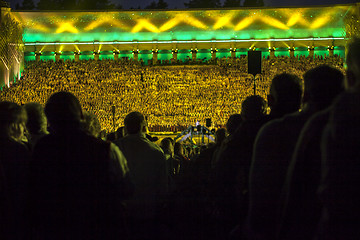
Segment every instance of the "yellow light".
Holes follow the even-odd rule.
[[[115,19],[110,15],[102,15],[96,20],[92,22],[87,26],[83,29],[86,31],[89,31],[94,29],[103,24],[110,24],[112,27],[113,25],[119,28],[126,29],[124,30],[129,30],[130,28],[122,22],[116,19]]]
[[[43,32],[50,32],[50,29],[45,26],[41,24],[37,24],[39,23],[35,24],[34,23],[34,27],[33,25],[32,28]]]
[[[312,29],[316,29],[321,27],[327,23],[329,22],[330,18],[330,16],[328,15],[326,16],[320,17],[315,20],[313,20],[315,21],[311,23],[310,28]]]
[[[232,14],[228,14],[228,15],[221,17],[218,19],[213,28],[215,30],[225,26],[231,27],[232,26],[231,21],[233,16]]]
[[[287,27],[288,25],[289,27],[294,25],[300,20],[301,16],[301,14],[299,13],[295,13],[297,14],[292,15],[288,21],[287,23]]]
[[[160,28],[160,30],[161,32],[166,31],[174,27],[179,23],[181,22],[180,18],[179,20],[178,17],[176,17],[172,19],[163,24]]]
[[[241,21],[236,25],[234,30],[237,31],[245,28],[251,24],[254,20],[252,18],[248,17],[246,18]]]
[[[268,16],[264,16],[260,18],[263,22],[269,24],[267,25],[271,25],[277,28],[286,30],[290,28],[289,27],[285,25],[285,24],[278,20],[274,18]]]
[[[137,25],[135,25],[131,32],[136,33],[134,32],[138,32],[140,31],[144,28],[152,32],[159,32],[159,29],[154,25],[147,20],[145,19],[138,19],[140,20],[136,20],[138,21]]]
[[[187,14],[180,14],[183,15],[183,21],[188,24],[198,28],[205,29],[207,29],[208,28],[206,24],[203,23],[197,19]]]
[[[62,23],[56,31],[56,33],[69,32],[73,33],[77,33],[79,32],[78,29],[75,28],[72,24],[73,23],[67,22],[63,23]]]

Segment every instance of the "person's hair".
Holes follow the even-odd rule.
[[[227,131],[230,135],[233,134],[240,125],[242,123],[242,119],[241,114],[234,114],[230,116],[226,124],[226,127]]]
[[[15,103],[7,101],[2,101],[4,102],[0,102],[0,136],[5,137],[18,137],[16,136],[12,136],[11,127],[12,124],[19,124],[27,121],[27,117],[26,112],[22,107]]]
[[[263,117],[266,113],[266,102],[261,96],[257,95],[251,95],[253,96],[249,96],[242,102],[242,106],[241,115],[244,121],[253,120],[259,119],[259,118]]]
[[[100,133],[101,129],[101,127],[100,123],[98,119],[94,113],[85,111],[83,114],[84,118],[84,120],[82,126],[84,131],[91,135],[95,137],[98,137]]]
[[[270,93],[272,97],[273,97],[275,101],[275,105],[271,106],[273,111],[275,109],[278,111],[285,113],[289,113],[294,112],[299,110],[301,104],[302,92],[302,86],[301,79],[297,76],[293,74],[283,73],[275,76],[272,80]]]
[[[161,147],[165,154],[170,154],[168,155],[172,156],[174,155],[174,151],[173,142],[172,138],[167,137],[167,138],[162,139],[160,143],[160,147]]]
[[[45,106],[45,113],[48,119],[51,129],[55,130],[80,127],[80,124],[83,117],[82,110],[79,100],[71,93],[62,91],[52,94],[48,100]]]
[[[178,141],[179,142],[175,142],[174,145],[174,154],[179,155],[183,155],[184,153],[184,148],[182,143]]]
[[[28,130],[30,134],[38,134],[42,133],[47,132],[47,119],[45,114],[44,109],[40,103],[31,102],[24,105],[24,107],[27,113],[28,118],[27,125],[27,130]]]
[[[304,95],[304,101],[311,103],[316,103],[320,107],[324,108],[329,106],[340,92],[341,93],[344,89],[344,76],[341,71],[327,65],[322,65],[312,69],[308,71],[304,74],[304,88],[305,86]]]
[[[146,124],[144,116],[139,112],[131,112],[125,117],[124,122],[125,127],[127,135],[128,134],[135,134],[141,132],[143,126]]]

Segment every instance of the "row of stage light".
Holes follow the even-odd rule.
[[[248,51],[253,51],[260,50],[261,52],[261,48],[251,47],[245,50]],[[216,48],[211,48],[209,53],[214,53],[220,51]],[[269,47],[268,50],[270,52],[274,52],[278,49],[274,47]],[[315,47],[313,46],[308,46],[307,49],[309,51],[315,51]],[[287,49],[289,52],[296,51],[296,48],[292,47],[288,47]],[[141,50],[137,49],[130,52],[133,54],[139,54]],[[335,46],[328,46],[327,49],[329,51],[333,51],[335,48]],[[159,49],[153,49],[152,51],[151,49],[151,54],[158,53],[159,53]],[[190,50],[190,53],[197,53],[199,50],[196,48]],[[93,50],[93,55],[99,54],[102,52],[99,50]],[[113,55],[120,54],[120,50],[113,50]],[[60,51],[56,51],[55,50],[54,55],[60,55],[64,52]],[[171,52],[172,54],[180,52],[179,51],[179,49],[173,49]],[[81,55],[81,51],[73,51],[74,55]],[[232,52],[236,52],[238,48],[230,48],[230,53]],[[35,55],[42,55],[43,51],[37,51],[36,50]],[[243,51],[240,50],[239,52],[244,52],[244,48]],[[129,51],[124,51],[127,52]]]
[[[177,46],[183,44],[192,44],[193,46],[199,44],[209,44],[213,45],[223,43],[235,44],[236,43],[249,43],[253,44],[249,48],[249,50],[256,50],[255,43],[268,42],[269,44],[269,52],[277,50],[271,43],[281,42],[288,46],[289,51],[293,51],[296,49],[293,46],[295,42],[311,42],[313,45],[308,46],[309,51],[313,49],[316,42],[323,41],[331,41],[332,45],[328,46],[329,51],[334,49],[333,45],[335,40],[342,41],[347,39],[343,37],[329,37],[327,38],[291,38],[269,39],[242,39],[220,40],[192,40],[184,41],[180,40],[172,41],[140,41],[124,42],[116,41],[108,42],[104,41],[80,42],[43,42],[25,43],[25,46],[30,47],[35,47],[35,51],[37,54],[41,54],[43,49],[47,46],[60,47],[55,52],[61,55],[62,51],[61,48],[66,45],[74,45],[76,50],[75,49],[74,54],[81,54],[80,48],[76,45],[91,45],[95,46],[110,45],[113,47],[113,53],[116,54],[120,53],[120,50],[115,47],[117,46],[124,45],[128,45],[133,47],[132,53],[139,53],[139,45],[154,44],[157,46],[161,46],[161,44],[170,44],[173,46]],[[157,47],[152,49],[152,53],[158,53],[159,49]],[[211,47],[211,53],[217,51],[216,47]],[[198,51],[196,47],[192,47],[190,52]],[[100,54],[100,49],[98,50],[94,50],[94,54]],[[236,51],[236,47],[231,47],[230,52]],[[178,48],[172,50],[173,53],[178,53]],[[42,47],[41,50],[36,50],[37,47]]]
[[[317,38],[290,38],[268,39],[241,39],[219,40],[183,40],[161,41],[110,41],[101,41],[77,42],[79,41],[71,42],[32,42],[24,43],[25,46],[35,46],[39,45],[43,46],[50,45],[108,45],[120,45],[143,44],[187,44],[191,43],[195,44],[208,43],[233,43],[256,42],[283,42],[294,41],[292,42],[301,41],[319,41],[340,40],[344,40],[347,38],[341,37],[319,37]]]

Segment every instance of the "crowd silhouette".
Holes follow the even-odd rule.
[[[359,183],[360,135],[360,39],[353,39],[348,48],[346,73],[340,57],[294,58],[281,57],[263,60],[263,75],[259,80],[259,95],[252,95],[252,82],[248,82],[241,59],[232,65],[226,64],[202,66],[160,66],[144,67],[132,61],[29,62],[24,78],[1,93],[0,112],[0,214],[0,239],[32,239],[36,240],[61,239],[127,239],[131,240],[156,239],[194,240],[199,239],[221,240],[225,239],[264,240],[309,239],[357,239],[360,235]],[[195,147],[168,137],[161,140],[148,135],[150,126],[188,126],[209,115],[225,128],[217,128],[215,142]],[[112,130],[111,108],[103,107],[116,105],[116,127],[122,126],[105,141],[102,129]],[[220,109],[224,115],[213,113]]]

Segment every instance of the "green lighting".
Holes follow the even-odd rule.
[[[352,5],[340,5],[325,7],[283,8],[269,8],[224,10],[146,11],[91,12],[12,12],[15,18],[22,22],[24,29],[24,38],[25,46],[44,45],[87,45],[91,44],[118,45],[151,44],[206,44],[239,43],[252,41],[261,42],[306,41],[344,40],[345,16],[349,13],[356,11],[356,4]]]

